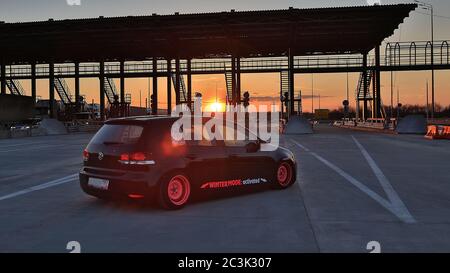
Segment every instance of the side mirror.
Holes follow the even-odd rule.
[[[259,151],[260,147],[260,146],[259,142],[250,142],[246,145],[246,149],[247,153],[255,153]]]

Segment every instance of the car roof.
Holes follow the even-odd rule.
[[[166,116],[135,116],[133,117],[129,117],[121,118],[111,119],[105,122],[105,124],[143,124],[155,122],[166,121],[174,121],[180,118],[176,117]]]
[[[180,117],[164,116],[136,116],[132,117],[127,117],[123,118],[111,119],[105,122],[105,124],[130,124],[143,125],[147,125],[155,123],[172,123],[180,119]],[[203,122],[205,122],[211,119],[210,117],[202,117]]]

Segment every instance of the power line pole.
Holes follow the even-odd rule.
[[[391,95],[390,93],[391,97],[391,106],[390,109],[391,107],[390,115],[392,119],[393,117],[394,101],[393,94],[394,90],[393,92],[394,87],[393,78],[393,74],[394,74],[392,70],[391,73]]]
[[[429,93],[428,84],[428,80],[427,78],[426,87],[426,115],[428,121],[429,118]]]
[[[311,113],[314,114],[314,74],[311,74],[312,85],[311,90],[312,107],[312,109]]]
[[[434,9],[432,4],[416,0],[415,1],[419,7],[425,10],[429,10],[431,14],[431,70],[432,74],[431,91],[431,117],[433,120],[435,113],[435,79],[434,58]]]
[[[346,86],[346,100],[349,101],[349,74],[347,71]]]

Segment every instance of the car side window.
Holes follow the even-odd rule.
[[[224,143],[226,147],[244,147],[251,142],[255,141],[257,140],[257,136],[249,131],[248,129],[240,126],[236,124],[227,124],[225,128],[226,132],[229,130],[234,131],[234,138],[232,139],[226,139],[225,138]],[[237,139],[237,135],[236,130],[240,130],[240,131],[245,133],[245,139]]]
[[[245,147],[249,142],[250,141],[244,140],[225,140],[224,143],[226,147]]]

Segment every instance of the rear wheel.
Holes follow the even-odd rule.
[[[281,162],[278,167],[277,169],[276,176],[276,182],[275,187],[279,189],[284,189],[290,187],[293,183],[295,181],[294,176],[294,172],[292,164],[288,162]]]
[[[191,185],[189,180],[186,175],[182,174],[177,174],[173,175],[170,175],[163,179],[159,187],[159,203],[163,208],[168,209],[174,210],[183,208],[188,202],[190,198],[191,194]]]

